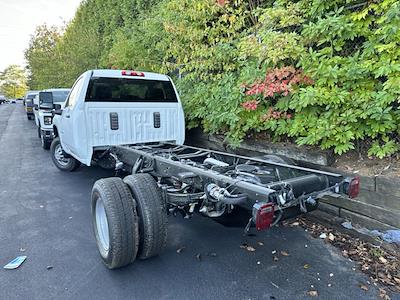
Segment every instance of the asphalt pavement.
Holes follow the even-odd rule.
[[[310,298],[307,292],[315,289],[318,293],[318,299],[377,299],[378,290],[371,286],[368,292],[358,287],[369,279],[357,270],[354,263],[341,256],[340,252],[322,240],[313,238],[300,227],[277,227],[250,237],[243,237],[243,227],[225,227],[200,215],[186,221],[180,217],[169,217],[169,239],[166,251],[160,256],[144,261],[138,261],[126,268],[110,271],[102,263],[98,254],[91,225],[90,204],[90,193],[93,183],[100,178],[112,176],[112,172],[96,168],[82,167],[75,173],[63,173],[53,165],[49,152],[42,149],[34,122],[27,120],[22,103],[0,105],[0,267],[4,265],[17,256],[27,254],[27,259],[17,270],[0,270],[0,299],[244,299],[299,299]],[[256,248],[253,253],[239,247],[244,243]],[[278,261],[273,260],[273,251],[277,251]]]

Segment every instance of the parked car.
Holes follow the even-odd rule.
[[[38,91],[30,91],[28,92],[27,92],[24,98],[24,103],[28,120],[30,120],[34,119],[33,103],[33,99],[34,99],[37,94],[38,96]]]
[[[133,263],[136,258],[145,259],[159,254],[165,249],[167,242],[167,216],[180,214],[189,219],[195,212],[220,222],[229,221],[235,211],[242,210],[246,213],[246,232],[253,226],[258,230],[265,230],[285,219],[315,209],[321,196],[345,194],[355,198],[359,191],[359,178],[346,178],[339,174],[299,167],[278,156],[255,158],[230,154],[183,145],[185,134],[184,114],[179,96],[171,79],[167,75],[129,71],[107,70],[87,71],[77,79],[69,95],[64,108],[57,104],[53,121],[55,138],[51,145],[51,156],[56,167],[64,171],[74,171],[82,164],[89,166],[106,158],[112,158],[115,170],[121,174],[130,174],[123,179],[116,177],[101,179],[94,184],[91,199],[92,221],[99,253],[105,265],[112,270]]]
[[[35,122],[38,128],[38,136],[41,140],[42,147],[47,150],[50,148],[51,143],[53,139],[53,126],[52,122],[53,116],[52,112],[54,104],[63,106],[68,95],[71,89],[48,89],[38,93],[33,101],[34,107]]]
[[[30,97],[28,98],[33,99],[36,95],[36,94],[40,92],[38,91],[28,91],[24,94],[26,95],[22,98],[25,106],[26,104],[26,100],[30,94]]]
[[[0,94],[0,104],[2,104],[6,102],[6,100],[5,96]]]

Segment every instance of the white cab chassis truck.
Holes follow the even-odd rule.
[[[44,149],[48,150],[54,137],[52,119],[53,121],[53,115],[52,111],[55,105],[61,105],[62,108],[66,99],[71,89],[48,89],[42,91],[38,93],[34,99],[33,106],[34,114],[38,132],[38,136],[41,140],[41,144]]]
[[[131,71],[95,70],[84,73],[75,83],[63,109],[57,107],[53,123],[56,137],[51,144],[52,159],[58,168],[65,171],[75,171],[81,163],[89,166],[106,158],[109,163],[101,163],[115,168],[117,176],[98,180],[92,188],[91,203],[93,228],[99,252],[103,262],[110,269],[122,267],[134,262],[136,258],[145,259],[161,254],[167,244],[167,216],[181,214],[188,219],[196,213],[209,217],[223,224],[230,223],[239,216],[244,217],[243,227],[247,233],[253,226],[258,230],[265,230],[285,219],[315,209],[320,197],[328,195],[337,197],[341,194],[356,198],[359,191],[359,178],[346,178],[339,174],[301,167],[285,158],[273,155],[258,158],[242,156],[183,145],[185,128],[182,106],[177,92],[170,78],[164,75]]]
[[[125,72],[114,70],[95,70],[86,72],[79,77],[73,86],[62,110],[56,110],[53,122],[55,135],[59,137],[54,145],[56,151],[54,161],[57,167],[64,170],[72,170],[76,168],[82,163],[88,166],[100,160],[105,164],[109,158],[106,154],[110,146],[138,143],[167,142],[183,144],[185,136],[185,129],[184,116],[181,103],[172,81],[168,76],[153,73]],[[68,154],[67,158],[62,156],[64,153]],[[102,158],[108,157],[106,161]],[[63,152],[59,152],[62,147]]]

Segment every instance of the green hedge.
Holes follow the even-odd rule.
[[[266,131],[273,139],[290,138],[301,144],[318,145],[324,149],[332,148],[338,154],[366,145],[371,156],[385,157],[399,151],[400,114],[398,108],[400,89],[400,1],[390,0],[363,1],[337,0],[264,1],[258,0],[168,0],[151,2],[145,9],[132,0],[117,1],[97,13],[95,25],[86,32],[83,15],[91,17],[106,0],[93,0],[85,2],[59,42],[56,51],[62,63],[72,69],[64,82],[71,82],[74,75],[88,67],[114,67],[167,72],[175,76],[184,104],[189,127],[201,126],[208,132],[225,133],[230,143],[237,144],[249,133]],[[75,52],[79,53],[79,60],[75,56]],[[87,63],[81,63],[87,57]]]

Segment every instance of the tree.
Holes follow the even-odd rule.
[[[4,71],[0,73],[0,88],[7,98],[18,98],[23,97],[26,92],[27,88],[27,83],[26,85],[27,79],[26,74],[22,67],[15,65],[9,65]]]
[[[57,57],[56,48],[57,44],[60,39],[62,30],[57,27],[49,27],[46,25],[41,25],[36,28],[35,32],[31,37],[28,49],[25,52],[25,58],[28,62],[29,78],[28,82],[31,89],[42,89],[54,87],[58,87],[60,83],[61,79],[60,80],[61,75],[58,70],[60,67],[61,62]]]

